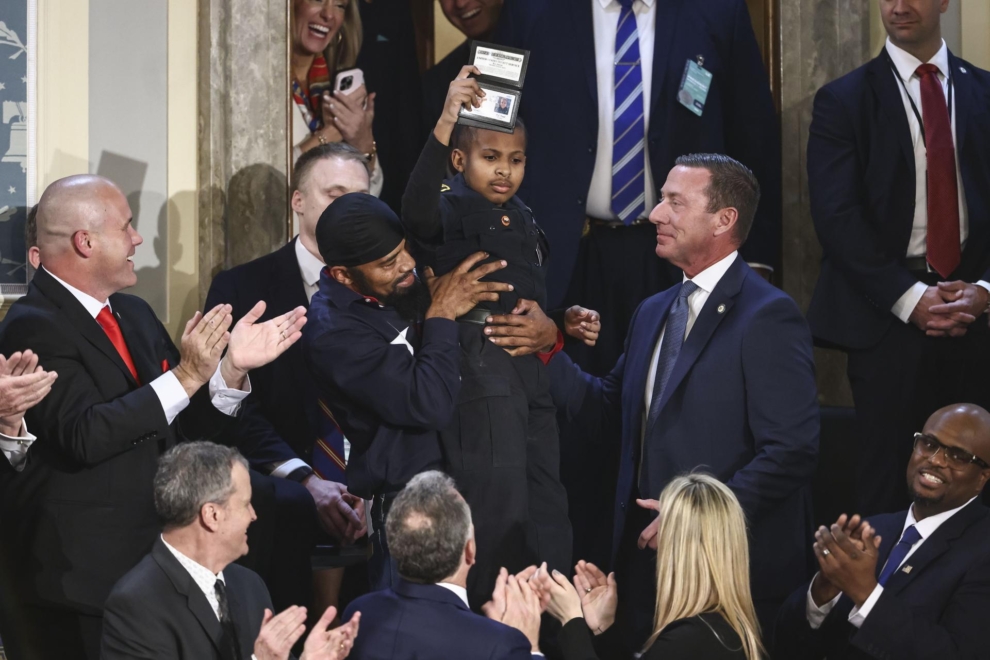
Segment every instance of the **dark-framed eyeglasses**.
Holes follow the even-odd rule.
[[[990,464],[978,457],[958,447],[947,446],[931,435],[922,433],[914,433],[914,440],[915,449],[920,455],[930,459],[941,451],[950,467],[961,469],[972,463],[984,469],[990,468]]]

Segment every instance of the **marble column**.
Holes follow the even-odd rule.
[[[876,0],[780,0],[781,111],[783,181],[783,287],[806,311],[818,276],[821,251],[812,223],[809,204],[806,153],[813,98],[816,91],[826,83],[863,64],[871,58],[869,2]],[[852,405],[845,369],[845,355],[839,351],[815,349],[820,402],[824,405]]]
[[[199,224],[200,228],[199,277],[200,296],[203,300],[214,275],[221,270],[266,254],[286,242],[288,152],[287,147],[288,85],[286,37],[287,0],[201,0],[199,16]]]

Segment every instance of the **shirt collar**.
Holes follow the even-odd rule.
[[[163,543],[190,575],[204,594],[213,594],[215,589],[215,584],[218,579],[225,583],[223,572],[214,575],[210,570],[184,554],[169,544],[162,534],[161,539]]]
[[[604,9],[608,9],[612,4],[619,5],[618,0],[598,0],[600,6]],[[641,3],[648,8],[652,8],[656,0],[638,0]],[[635,5],[636,1],[634,0],[633,5]]]
[[[110,307],[109,300],[101,302],[88,294],[74,287],[58,277],[46,269],[45,270],[48,274],[70,292],[84,307],[91,316],[95,319],[104,307]]]
[[[705,269],[693,278],[688,278],[685,274],[683,281],[691,280],[701,289],[710,294],[721,279],[738,256],[738,250],[733,252],[714,264]]]
[[[923,63],[913,55],[893,44],[888,36],[886,43],[886,49],[900,78],[907,84],[914,75],[917,69]],[[944,78],[948,78],[949,70],[949,63],[947,46],[943,40],[940,48],[929,62],[937,67]]]
[[[303,244],[300,238],[297,237],[295,243],[295,252],[297,260],[304,283],[310,286],[314,286],[318,284],[322,270],[326,266],[323,262],[311,253]]]
[[[954,509],[930,516],[920,521],[916,521],[913,512],[913,505],[909,507],[904,526],[904,531],[913,524],[919,533],[922,539],[926,539],[938,529],[938,527],[962,509],[969,505],[977,497],[974,497],[961,506]]]
[[[463,601],[465,605],[469,607],[468,598],[466,588],[451,583],[441,582],[436,585],[447,589],[456,595]]]

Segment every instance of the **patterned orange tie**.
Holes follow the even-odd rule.
[[[141,384],[136,368],[128,348],[124,339],[118,322],[108,306],[104,306],[96,317],[96,320],[105,332],[137,383]]]

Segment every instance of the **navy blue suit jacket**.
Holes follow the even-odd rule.
[[[980,501],[974,501],[948,519],[909,557],[904,566],[890,577],[882,594],[858,631],[847,620],[854,603],[844,594],[817,630],[812,630],[806,619],[807,583],[796,591],[782,609],[777,620],[775,656],[795,660],[863,660],[870,658],[897,660],[970,660],[990,658],[986,640],[986,622],[990,603],[990,511]],[[876,570],[877,578],[890,552],[902,533],[907,511],[873,517],[869,521],[882,538]]]
[[[657,421],[647,429],[648,461],[643,467],[647,487],[643,493],[636,494],[645,389],[653,351],[680,286],[675,286],[644,301],[634,315],[626,341],[625,352],[609,375],[601,379],[582,373],[563,352],[550,361],[552,395],[559,407],[605,439],[611,429],[621,429],[621,455],[616,496],[612,553],[614,561],[632,496],[656,498],[673,477],[700,468],[726,483],[736,495],[746,515],[750,532],[753,595],[755,599],[783,599],[807,576],[807,539],[812,526],[810,487],[818,456],[819,417],[810,332],[793,299],[761,278],[738,257],[713,290],[684,343],[665,390]]]
[[[229,444],[236,444],[256,469],[266,474],[276,465],[293,458],[301,458],[309,464],[317,432],[313,429],[306,407],[307,397],[312,397],[314,387],[305,362],[301,342],[297,342],[271,363],[250,371],[252,393],[248,398],[244,412],[229,432]],[[232,304],[234,324],[238,321],[261,299],[267,303],[266,311],[258,321],[263,322],[302,306],[309,307],[295,252],[296,238],[276,251],[252,261],[217,274],[211,285],[204,308],[208,310],[220,303]]]
[[[753,228],[743,253],[747,261],[775,265],[778,261],[781,220],[781,169],[778,125],[768,80],[744,0],[657,0],[653,62],[647,146],[655,188],[659,190],[678,156],[700,152],[718,152],[730,155],[752,169],[763,191]],[[598,125],[597,81],[591,0],[506,0],[494,39],[503,43],[532,50],[520,110],[528,129],[527,168],[519,196],[530,205],[554,252],[548,280],[549,305],[558,306],[572,275],[585,216],[586,201],[596,156]],[[687,60],[700,56],[714,77],[701,118],[682,106],[676,99]],[[566,102],[559,94],[566,89]]]
[[[352,660],[424,660],[454,658],[461,660],[531,660],[531,644],[520,631],[472,612],[457,595],[442,586],[418,584],[400,579],[397,586],[360,597],[348,606],[343,618],[348,621],[354,612],[361,612],[361,630],[348,657]]]
[[[890,308],[917,280],[904,265],[914,217],[916,181],[915,160],[907,114],[885,49],[876,59],[821,88],[815,98],[808,147],[807,167],[812,216],[823,251],[821,271],[807,316],[815,338],[846,348],[863,349],[875,345],[896,320]],[[968,211],[969,237],[962,255],[962,262],[950,279],[971,282],[990,277],[990,74],[949,53],[956,123],[956,147]]]
[[[460,387],[458,323],[444,318],[429,318],[419,326],[403,319],[393,307],[381,306],[374,298],[366,298],[334,280],[324,271],[301,338],[308,368],[317,390],[352,446],[347,468],[348,491],[366,498],[400,491],[416,473],[440,467],[441,453],[438,432],[452,420]]]

